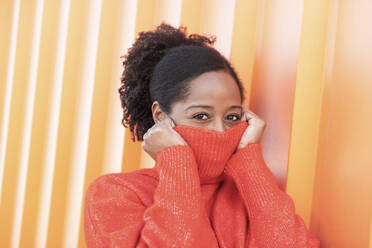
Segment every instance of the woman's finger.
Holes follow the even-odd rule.
[[[247,118],[249,123],[252,124],[259,126],[265,126],[265,123],[258,115],[251,111],[247,109],[246,110],[244,113],[245,114]]]
[[[248,109],[244,108],[243,107],[244,121],[250,122],[249,121],[249,120],[256,117],[256,116],[251,113]]]

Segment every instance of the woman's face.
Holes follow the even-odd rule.
[[[173,103],[171,112],[169,115],[173,120],[176,125],[185,125],[199,127],[219,131],[224,131],[232,127],[241,121],[242,113],[241,98],[239,89],[237,84],[231,75],[227,72],[221,70],[208,72],[202,74],[190,82],[190,87],[189,96],[184,100]],[[161,119],[162,112],[156,102],[153,106],[154,119],[162,120]]]

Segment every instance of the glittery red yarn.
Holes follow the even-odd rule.
[[[301,217],[296,214],[293,199],[279,188],[274,176],[264,162],[260,143],[252,143],[234,153],[241,136],[248,124],[243,122],[224,132],[220,132],[187,126],[177,126],[173,128],[187,141],[188,147],[180,145],[169,147],[158,153],[154,168],[142,169],[128,173],[112,173],[101,176],[91,183],[85,195],[84,216],[85,239],[88,248],[120,247],[135,248],[169,248],[173,247],[214,248],[315,248],[320,246],[320,242],[306,227]]]

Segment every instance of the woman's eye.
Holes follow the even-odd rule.
[[[195,115],[192,117],[198,120],[207,120],[208,119],[208,115],[204,113],[199,114]]]
[[[236,121],[240,120],[240,116],[238,115],[230,115],[226,118],[229,120]]]

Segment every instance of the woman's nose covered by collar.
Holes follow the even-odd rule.
[[[215,121],[211,127],[209,128],[212,130],[213,130],[217,131],[222,132],[226,131],[228,128],[226,128],[224,123],[222,122],[224,121]]]
[[[173,129],[178,132],[190,147],[192,149],[199,167],[199,174],[202,182],[205,182],[214,179],[222,174],[226,163],[235,150],[248,124],[248,123],[244,121],[237,124],[231,128],[223,132],[197,127],[183,125],[175,126]]]

